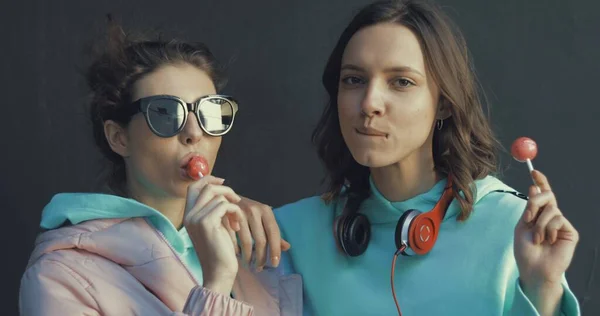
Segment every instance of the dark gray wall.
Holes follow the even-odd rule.
[[[5,314],[16,314],[18,286],[36,235],[41,209],[57,191],[89,191],[97,174],[100,157],[92,144],[84,109],[85,89],[78,71],[83,45],[93,37],[108,11],[122,18],[127,26],[165,29],[167,33],[206,42],[222,60],[231,60],[231,80],[226,92],[235,95],[241,102],[240,116],[232,133],[225,138],[215,173],[227,179],[229,184],[240,193],[275,206],[317,193],[323,170],[308,140],[324,103],[324,92],[320,83],[321,71],[338,35],[356,9],[367,0],[257,1],[210,0],[202,1],[28,1],[7,3],[1,11],[0,87],[2,94],[0,182],[3,218],[2,241],[3,255],[2,281]],[[600,283],[594,273],[600,240],[596,231],[600,216],[596,201],[598,194],[596,182],[600,175],[595,165],[598,155],[599,116],[598,90],[600,67],[600,2],[589,0],[504,1],[444,0],[443,4],[465,33],[481,80],[491,102],[493,125],[507,150],[514,138],[524,135],[532,137],[538,142],[540,152],[533,164],[549,176],[563,211],[580,231],[581,241],[567,276],[586,314],[600,314]],[[506,153],[503,158],[505,180],[519,190],[525,190],[530,182],[524,165],[517,164]]]

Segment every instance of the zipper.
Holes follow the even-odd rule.
[[[152,225],[147,222],[147,219],[144,219],[146,222],[155,232],[167,245],[171,250],[175,256],[178,260],[177,260],[181,265],[187,273],[190,278],[194,281],[196,285],[201,286],[202,286],[195,277],[190,271],[181,258],[178,253],[172,246],[168,241],[162,232],[157,229]]]

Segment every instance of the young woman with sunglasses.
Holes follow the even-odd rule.
[[[63,193],[55,195],[43,211],[40,225],[45,231],[37,238],[35,247],[21,282],[19,307],[21,315],[248,315],[260,312],[275,300],[285,305],[286,299],[264,292],[265,286],[276,289],[290,279],[265,281],[258,280],[245,266],[250,264],[254,240],[254,260],[265,263],[269,245],[269,266],[277,267],[281,251],[290,247],[280,236],[271,210],[249,217],[238,207],[245,202],[221,179],[210,175],[224,134],[231,130],[239,106],[233,98],[217,93],[224,86],[224,78],[217,62],[207,47],[200,43],[133,40],[125,35],[121,28],[111,23],[108,41],[99,45],[104,49],[87,70],[87,82],[91,90],[91,117],[95,141],[111,164],[109,184],[112,194]],[[187,169],[190,160],[198,165]],[[242,249],[236,245],[239,237]]]

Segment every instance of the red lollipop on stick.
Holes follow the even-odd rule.
[[[532,160],[536,157],[538,152],[537,145],[533,140],[527,137],[520,137],[513,142],[511,149],[511,153],[514,159],[520,162],[526,163],[531,174],[534,169],[532,164]],[[537,187],[538,193],[540,192],[539,186]]]
[[[198,180],[203,177],[209,173],[209,165],[205,158],[201,156],[195,156],[188,162],[187,169],[187,175],[194,180]]]

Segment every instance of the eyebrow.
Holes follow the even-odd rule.
[[[425,77],[421,72],[414,68],[407,66],[399,66],[397,67],[392,67],[384,69],[384,72],[388,73],[393,72],[410,72],[415,73],[421,76]],[[358,66],[351,64],[343,64],[340,70],[352,70],[364,72],[366,71],[362,68]]]

